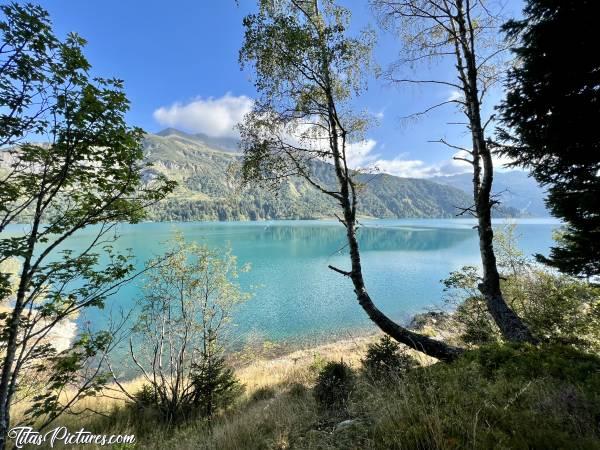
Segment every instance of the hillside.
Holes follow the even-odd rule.
[[[522,215],[538,217],[546,217],[550,215],[544,203],[545,191],[533,178],[529,177],[527,172],[516,170],[505,172],[494,172],[493,192],[500,194],[500,199],[505,207],[514,208]],[[457,188],[469,192],[472,188],[472,175],[468,173],[449,176],[442,176],[431,178],[432,181]]]
[[[159,172],[180,183],[178,189],[167,199],[150,210],[151,219],[164,221],[215,220],[311,219],[332,217],[336,207],[333,201],[320,193],[303,179],[290,179],[276,191],[255,187],[240,187],[238,175],[240,156],[232,152],[230,140],[219,142],[202,135],[190,135],[174,129],[167,129],[156,135],[147,134],[144,143],[146,160],[153,165],[144,174],[149,180]],[[471,204],[470,196],[464,191],[428,180],[397,177],[385,174],[362,174],[357,177],[363,185],[360,195],[359,215],[382,218],[429,217],[453,217],[457,212],[456,207]],[[333,185],[334,177],[332,167],[325,163],[315,163],[313,170],[318,180],[326,185]],[[515,210],[505,209],[504,215],[515,215]]]
[[[174,129],[167,129],[157,134],[147,134],[143,141],[145,160],[151,165],[143,171],[146,182],[161,174],[178,182],[177,190],[166,199],[149,209],[149,219],[157,221],[179,221],[212,220],[217,221],[332,218],[338,207],[333,200],[319,192],[305,180],[298,178],[290,179],[275,190],[254,186],[241,187],[239,180],[240,154],[235,152],[236,140],[213,138],[200,134],[191,135]],[[471,195],[463,188],[462,178],[450,177],[436,181],[412,178],[403,178],[381,173],[356,175],[360,184],[359,207],[359,216],[382,218],[454,218],[459,208],[472,204]],[[336,182],[332,166],[323,162],[315,162],[312,169],[317,181],[326,186],[334,186]],[[496,211],[496,216],[519,216],[519,211],[507,205]],[[7,169],[13,158],[6,152],[0,159],[0,174]]]

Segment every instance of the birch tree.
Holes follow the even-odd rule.
[[[239,56],[242,65],[252,65],[255,72],[255,85],[260,97],[240,128],[244,153],[243,176],[246,181],[258,180],[275,183],[291,176],[302,176],[316,189],[335,200],[339,207],[337,218],[345,228],[350,260],[350,269],[328,266],[352,282],[358,303],[377,326],[397,341],[442,360],[451,360],[460,354],[461,350],[409,330],[392,320],[377,307],[368,292],[363,273],[357,235],[357,204],[360,188],[355,179],[356,173],[348,164],[349,145],[361,139],[368,123],[365,117],[353,112],[352,100],[364,89],[365,75],[369,63],[373,37],[368,33],[355,37],[348,37],[349,12],[328,0],[297,0],[275,1],[265,0],[259,2],[259,12],[244,18],[245,40]],[[335,174],[330,184],[323,184],[314,174],[324,162],[330,163]]]
[[[395,31],[401,37],[404,57],[392,67],[389,75],[393,83],[441,85],[449,88],[460,94],[415,114],[420,115],[439,107],[448,105],[456,107],[466,118],[465,125],[470,135],[472,146],[462,147],[442,139],[438,141],[456,152],[454,159],[470,164],[473,171],[473,191],[474,205],[461,210],[460,214],[467,214],[476,218],[483,275],[479,288],[485,298],[487,307],[506,340],[517,342],[535,342],[534,338],[523,322],[507,303],[501,291],[499,274],[493,244],[492,207],[500,202],[492,193],[494,170],[493,152],[495,147],[488,136],[488,130],[494,119],[493,115],[485,117],[483,111],[485,97],[498,82],[502,74],[502,56],[511,43],[497,44],[502,19],[487,0],[370,0],[383,26]],[[431,59],[447,61],[455,67],[449,78],[418,79],[397,76],[397,71]]]

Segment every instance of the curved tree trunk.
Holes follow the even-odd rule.
[[[343,274],[349,277],[352,281],[358,302],[369,317],[382,331],[397,341],[409,347],[433,357],[448,362],[454,360],[464,352],[464,349],[449,345],[443,342],[409,330],[401,326],[389,318],[380,310],[376,307],[368,293],[363,278],[355,226],[351,221],[350,223],[346,224],[347,237],[349,244],[352,268],[351,272],[342,272]],[[341,272],[337,268],[330,266],[331,269]]]
[[[325,57],[322,64],[327,88],[326,92],[330,130],[330,147],[332,151],[335,170],[340,190],[340,195],[338,199],[343,210],[344,218],[340,220],[346,229],[351,261],[351,272],[345,272],[330,265],[330,268],[349,277],[352,281],[358,302],[373,322],[383,331],[397,341],[425,354],[444,361],[451,361],[457,358],[464,350],[409,330],[394,322],[375,306],[367,291],[363,277],[358,242],[356,238],[356,213],[357,201],[356,188],[346,161],[346,132],[340,122],[333,99],[332,90],[329,74],[329,63]],[[324,55],[328,54],[324,51]]]

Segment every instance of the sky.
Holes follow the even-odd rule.
[[[127,117],[129,123],[154,133],[170,126],[189,132],[200,132],[215,137],[236,137],[234,126],[252,106],[252,99],[257,96],[249,69],[241,72],[238,62],[238,53],[243,37],[242,17],[256,10],[255,0],[146,0],[142,1],[124,0],[87,1],[83,0],[40,0],[40,4],[49,11],[56,33],[62,38],[69,32],[76,32],[87,40],[86,55],[93,67],[92,75],[123,79],[131,107]],[[352,146],[352,164],[356,167],[376,167],[381,171],[400,176],[424,177],[469,171],[467,166],[451,159],[455,151],[433,141],[443,138],[459,146],[468,146],[469,138],[463,126],[447,124],[462,120],[451,104],[435,110],[415,120],[402,119],[456,95],[449,86],[392,84],[381,77],[370,76],[367,90],[356,102],[359,108],[369,112],[378,120],[368,131],[364,140]],[[384,70],[397,58],[401,45],[397,37],[380,29],[366,0],[342,0],[352,13],[351,33],[370,25],[378,34],[374,55],[375,63]],[[416,69],[404,68],[402,74],[413,78],[429,76],[450,79],[454,76],[451,64],[430,64]],[[507,17],[519,14],[522,0],[501,0]],[[502,96],[500,90],[492,93],[486,106],[487,113]]]

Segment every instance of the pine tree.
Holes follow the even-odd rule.
[[[522,20],[511,21],[503,27],[510,38],[518,37],[520,43],[513,50],[519,64],[509,72],[506,97],[500,108],[503,122],[508,131],[501,131],[500,136],[508,144],[502,152],[515,159],[516,164],[530,169],[537,181],[548,187],[547,204],[555,216],[564,220],[566,225],[557,245],[552,248],[548,257],[537,256],[543,261],[568,274],[589,277],[600,275],[600,154],[600,53],[598,49],[597,19],[600,14],[600,2],[595,0],[564,1],[560,0],[528,0]]]

